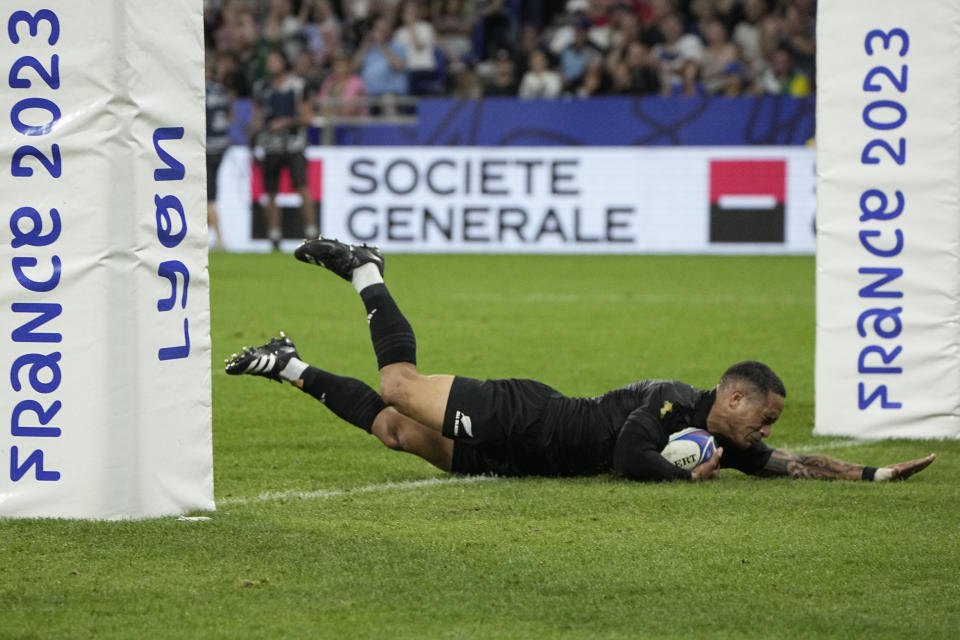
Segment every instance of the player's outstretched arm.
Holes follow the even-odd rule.
[[[782,477],[828,479],[871,480],[879,481],[904,480],[924,469],[932,463],[936,456],[932,454],[924,458],[877,468],[845,462],[825,455],[799,455],[775,448],[767,463],[757,475],[768,477]]]

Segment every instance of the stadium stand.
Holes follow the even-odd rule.
[[[205,4],[205,35],[208,54],[223,59],[221,81],[235,98],[249,98],[256,82],[264,77],[267,52],[281,49],[314,98],[323,95],[316,113],[388,120],[409,117],[420,97],[477,98],[487,96],[519,96],[531,61],[546,61],[546,72],[563,80],[560,89],[525,94],[577,98],[655,95],[706,96],[808,95],[814,91],[814,42],[815,0],[419,0],[207,0]],[[363,59],[370,51],[388,48],[402,54],[391,64],[408,78],[391,93],[363,87]],[[345,59],[353,64],[350,90],[343,93],[349,107],[337,107],[337,92],[322,92],[339,61],[341,75]],[[373,35],[379,21],[390,34],[378,39]]]

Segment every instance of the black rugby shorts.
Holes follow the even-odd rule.
[[[283,153],[267,153],[262,160],[262,166],[264,189],[267,193],[277,193],[279,186],[279,179],[281,170],[285,165],[289,170],[293,187],[298,189],[306,184],[306,160],[302,152],[285,152]]]
[[[542,416],[548,400],[557,394],[555,390],[540,382],[525,379],[483,380],[455,377],[448,400],[443,427],[443,435],[455,441],[452,472],[467,474],[527,475],[525,458],[535,457],[542,444],[543,429]]]

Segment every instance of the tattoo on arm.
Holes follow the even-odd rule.
[[[845,479],[860,480],[864,466],[845,462],[823,455],[796,455],[783,450],[775,449],[767,463],[758,475],[769,477],[813,478],[818,479]]]

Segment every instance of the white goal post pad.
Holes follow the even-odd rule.
[[[816,433],[871,438],[960,438],[960,184],[960,4],[953,0],[926,0],[920,4],[892,0],[848,0],[819,3],[817,30],[817,165],[818,171]]]
[[[0,516],[118,519],[160,516],[214,508],[213,491],[205,169],[204,55],[201,0],[130,2],[119,0],[52,0],[43,3],[7,1],[0,13],[0,70],[7,85],[0,93],[0,194],[4,256],[0,281],[4,378],[0,404],[4,425],[0,443]]]

